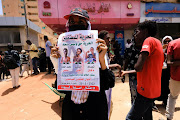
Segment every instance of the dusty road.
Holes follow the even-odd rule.
[[[20,79],[20,81],[21,87],[17,89],[13,89],[11,80],[0,82],[0,119],[3,120],[60,120],[61,118],[61,109],[62,103],[59,107],[59,97],[43,84],[42,81],[48,83],[50,86],[54,81],[56,76],[52,75],[45,75],[45,73],[40,73],[40,74],[36,76],[24,77]],[[116,86],[113,88],[112,99],[113,105],[111,117],[111,120],[125,120],[125,118],[131,106],[130,102],[130,98],[129,87],[128,82],[123,83],[119,80],[117,78],[116,82]],[[154,120],[159,120],[159,118],[163,118],[165,120],[164,114],[166,110],[162,107],[161,102],[157,101],[156,100],[156,104],[160,111],[160,113],[156,112],[153,112],[153,116]],[[180,120],[180,98],[178,98],[176,105],[174,120]]]

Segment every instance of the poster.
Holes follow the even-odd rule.
[[[124,55],[125,46],[124,43],[124,31],[115,31],[115,40],[117,40],[120,48],[119,47],[120,51],[120,55]]]
[[[78,31],[68,32],[64,33],[59,36],[58,43],[59,51],[61,56],[59,59],[58,67],[57,86],[58,90],[64,90],[69,91],[73,90],[94,91],[98,92],[100,89],[99,67],[99,55],[97,50],[96,49],[98,45],[99,44],[95,42],[98,37],[98,31],[96,30],[80,30]]]

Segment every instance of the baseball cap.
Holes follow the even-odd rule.
[[[89,20],[89,16],[87,11],[80,8],[75,8],[71,10],[70,14],[64,16],[65,19],[69,19],[69,17],[74,15],[82,17],[88,20]]]

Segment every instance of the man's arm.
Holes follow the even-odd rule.
[[[86,59],[90,56],[88,56],[89,51],[87,51],[85,55],[85,59]]]
[[[112,68],[117,68],[118,70],[118,71],[115,76],[118,77],[121,75],[121,66],[118,64],[111,64],[107,66],[111,69]]]
[[[53,48],[53,47],[50,41],[46,44],[51,48]]]
[[[174,60],[172,56],[173,55],[169,55],[168,53],[167,58],[167,64],[171,66],[179,66],[180,64],[180,60]]]
[[[134,67],[136,71],[136,72],[140,72],[143,68],[145,62],[149,54],[148,52],[144,51],[142,52],[140,53],[142,54],[140,54],[138,59],[137,62]]]

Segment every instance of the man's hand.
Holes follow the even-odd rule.
[[[97,49],[99,53],[99,60],[101,65],[101,69],[104,70],[107,68],[105,64],[105,58],[104,57],[106,53],[108,48],[104,40],[103,40],[99,38],[97,40],[96,38],[96,43],[100,43],[99,44],[97,47]]]
[[[55,47],[51,48],[51,56],[56,58],[60,58],[61,55],[59,53],[59,47]]]

